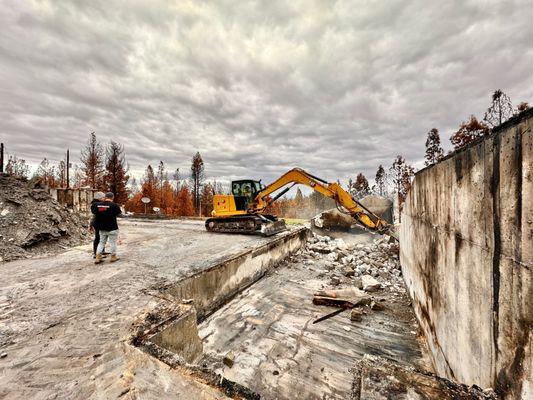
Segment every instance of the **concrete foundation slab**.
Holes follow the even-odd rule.
[[[0,399],[95,398],[192,398],[205,399],[224,398],[221,392],[204,383],[194,380],[151,357],[128,343],[133,317],[144,310],[152,308],[161,301],[161,290],[246,250],[252,251],[272,242],[273,238],[253,236],[213,234],[206,232],[201,221],[146,221],[122,220],[119,253],[122,259],[115,264],[93,265],[89,246],[78,247],[56,256],[16,261],[0,265],[0,352],[3,356],[0,360]],[[275,237],[292,234],[288,232]]]

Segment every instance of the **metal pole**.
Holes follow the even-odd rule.
[[[66,187],[68,188],[70,187],[69,178],[69,149],[67,149],[66,160]]]
[[[0,143],[0,173],[3,173],[4,171],[4,143]]]

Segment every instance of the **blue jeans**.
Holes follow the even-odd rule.
[[[99,230],[100,239],[97,250],[97,254],[102,254],[107,243],[109,240],[109,252],[112,254],[116,254],[117,243],[118,235],[119,231],[117,230],[109,231]]]

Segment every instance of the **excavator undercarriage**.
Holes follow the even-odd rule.
[[[286,230],[285,221],[274,216],[270,215],[237,215],[239,216],[234,216],[218,218],[210,218],[206,220],[205,225],[207,230],[211,232],[230,233],[255,234],[259,233],[265,236],[271,236],[282,231]]]

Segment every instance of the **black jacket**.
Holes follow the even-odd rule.
[[[119,206],[113,202],[105,201],[96,202],[91,205],[91,212],[95,215],[94,222],[94,228],[98,230],[109,231],[118,230],[117,218],[116,217],[121,214],[121,210]]]

